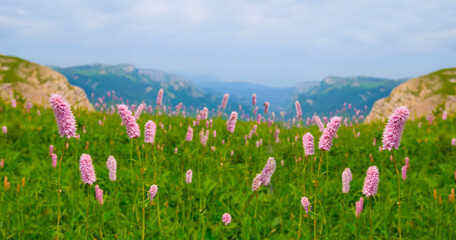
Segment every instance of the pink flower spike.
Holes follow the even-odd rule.
[[[222,101],[221,106],[224,111],[225,109],[226,108],[229,97],[229,95],[230,94],[226,93],[223,98]]]
[[[3,134],[6,134],[7,132],[7,127],[5,126],[3,126],[2,129]]]
[[[307,133],[302,137],[304,152],[306,157],[310,155],[314,155],[314,138],[311,133]]]
[[[356,217],[360,217],[360,216],[363,211],[363,197],[360,197],[360,199],[357,203],[356,201],[356,214],[355,212]]]
[[[363,192],[366,196],[367,197],[373,196],[377,193],[379,180],[379,171],[377,167],[376,166],[372,166],[368,168],[366,175],[365,182],[364,180]]]
[[[297,119],[301,119],[302,117],[302,111],[301,106],[299,102],[300,101],[296,101],[295,103],[296,113]]]
[[[309,201],[307,197],[302,197],[301,199],[301,203],[303,207],[306,212],[307,215],[310,210],[311,212],[311,206]]]
[[[253,181],[252,186],[252,190],[253,192],[258,191],[261,186],[261,174],[257,174]],[[455,175],[456,177],[456,173],[455,171]]]
[[[343,187],[342,192],[344,193],[348,193],[350,188],[350,183],[352,180],[352,174],[349,168],[346,168],[342,174],[342,179]]]
[[[49,147],[49,153],[51,156],[54,151],[54,147],[55,146],[51,145]]]
[[[383,149],[392,150],[393,148],[397,149],[400,145],[401,136],[403,132],[405,124],[409,115],[409,110],[405,105],[396,109],[389,117],[388,122],[384,130],[382,142],[383,142]]]
[[[89,154],[82,154],[80,158],[80,168],[81,178],[84,183],[92,185],[96,180],[96,176],[94,168],[91,157]]]
[[[453,138],[451,142],[452,145],[455,146],[456,146],[456,138]]]
[[[95,193],[97,201],[99,201],[99,204],[102,205],[103,205],[103,190],[99,188],[98,183],[95,187]]]
[[[188,130],[186,136],[186,141],[190,141],[188,142],[192,141],[193,135],[193,130],[189,125]]]
[[[403,166],[402,169],[402,178],[405,182],[406,178],[407,170],[407,166]]]
[[[235,128],[238,116],[237,112],[235,112],[233,111],[230,116],[229,120],[227,122],[227,130],[232,133],[235,131]]]
[[[254,94],[252,94],[252,103],[254,107],[256,104],[256,100],[257,96],[254,92]]]
[[[158,191],[158,189],[157,185],[152,185],[149,190],[149,197],[151,201],[152,202]]]
[[[269,183],[272,176],[274,172],[276,167],[276,163],[273,157],[269,157],[269,158],[261,174],[261,183],[265,186],[267,186]]]
[[[56,168],[57,164],[57,155],[54,153],[51,154],[52,162],[52,167],[55,168]]]
[[[222,217],[222,221],[226,224],[224,225],[229,225],[227,224],[231,223],[231,215],[228,213],[224,213]]]
[[[151,120],[149,120],[145,125],[145,132],[144,134],[145,140],[143,140],[147,143],[149,143],[154,144],[154,140],[156,133],[156,124]]]
[[[192,170],[188,170],[186,173],[186,183],[189,184],[192,182]]]
[[[164,92],[162,88],[161,88],[158,93],[157,96],[157,101],[156,101],[159,108],[162,104],[163,96]]]
[[[65,99],[65,98],[57,94],[52,94],[49,98],[50,105],[54,112],[58,127],[60,136],[69,138],[73,137],[76,138],[76,121],[69,104]]]
[[[116,175],[117,163],[114,157],[112,155],[110,156],[109,156],[106,164],[107,168],[109,171],[109,175],[110,181],[116,181]]]
[[[126,128],[129,139],[135,138],[140,136],[140,130],[135,118],[133,117],[131,112],[126,105],[122,104],[117,106],[119,116],[121,117],[123,124]]]
[[[336,133],[338,129],[341,124],[341,117],[333,117],[330,122],[324,130],[319,142],[319,149],[327,151],[330,151],[330,149],[332,145],[333,139],[336,135]]]
[[[405,164],[406,168],[409,168],[409,158],[407,157],[405,157]]]

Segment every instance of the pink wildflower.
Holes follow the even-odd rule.
[[[303,207],[306,212],[307,215],[310,210],[311,212],[311,206],[309,201],[307,197],[302,197],[301,199],[301,203]]]
[[[192,141],[193,135],[193,129],[189,126],[186,136],[186,141]]]
[[[112,155],[110,156],[109,156],[106,164],[107,168],[109,171],[109,177],[111,181],[116,181],[116,175],[117,163],[114,157]]]
[[[261,186],[261,180],[262,176],[261,174],[257,174],[253,181],[252,186],[252,191],[254,191],[254,192],[258,190],[259,190],[259,189]],[[456,176],[456,171],[455,174]]]
[[[388,122],[384,130],[383,135],[383,149],[392,150],[393,148],[398,149],[405,124],[409,115],[409,110],[405,105],[396,109],[389,117]]]
[[[261,174],[261,183],[265,186],[267,186],[269,183],[272,176],[274,172],[276,167],[276,163],[273,157],[269,157],[269,158]]]
[[[333,139],[336,135],[336,133],[341,123],[341,118],[339,117],[333,117],[330,122],[324,130],[319,142],[319,149],[327,151],[330,151],[330,149],[332,145]]]
[[[226,107],[228,102],[229,96],[229,95],[230,94],[226,93],[223,98],[222,101],[221,106],[224,111]]]
[[[238,115],[237,112],[235,112],[233,111],[230,116],[229,120],[227,122],[227,128],[229,132],[233,133],[235,130],[236,123]]]
[[[311,133],[307,133],[302,137],[304,152],[306,157],[310,155],[314,155],[314,139]]]
[[[254,107],[256,104],[256,100],[257,96],[254,92],[254,94],[252,94],[252,103]]]
[[[54,153],[51,154],[52,162],[52,167],[55,168],[56,168],[57,164],[57,155]]]
[[[360,216],[363,211],[363,197],[360,197],[360,199],[357,203],[356,201],[356,217],[360,217]]]
[[[51,145],[49,147],[49,153],[51,156],[54,151],[54,147],[55,146]]]
[[[163,96],[163,90],[161,87],[157,95],[157,104],[159,108],[162,104]]]
[[[222,221],[226,224],[224,225],[229,225],[227,224],[231,223],[231,215],[228,213],[224,213],[222,217]]]
[[[323,132],[325,128],[324,129],[324,125],[319,117],[320,116],[314,115],[313,118],[315,122],[319,128],[320,132]]]
[[[99,188],[98,183],[95,187],[95,193],[97,201],[99,201],[99,204],[102,205],[103,203],[103,190]]]
[[[92,185],[96,180],[96,176],[91,156],[88,154],[82,154],[80,160],[80,168],[81,178],[84,183]]]
[[[364,180],[363,192],[366,196],[367,197],[373,196],[377,193],[379,180],[379,171],[377,167],[376,166],[372,166],[368,168],[366,175],[365,182]]]
[[[405,157],[405,165],[408,170],[409,167],[409,158],[407,157]]]
[[[296,113],[297,118],[300,119],[302,118],[302,111],[301,106],[299,102],[300,101],[296,101],[295,103]]]
[[[343,187],[342,192],[344,193],[348,193],[350,188],[350,183],[352,180],[352,174],[349,168],[346,168],[342,174],[342,179]]]
[[[270,104],[267,100],[264,104],[264,111],[266,115],[268,112],[269,106]]]
[[[6,134],[7,132],[7,127],[5,126],[2,127],[3,134]]]
[[[56,94],[52,94],[49,98],[50,105],[54,112],[57,123],[59,129],[59,133],[62,138],[64,136],[68,138],[76,137],[76,121],[69,104],[65,99],[65,98],[61,96]]]
[[[156,124],[151,120],[149,120],[145,125],[145,134],[144,132],[145,140],[143,140],[147,143],[155,144],[154,143],[154,139],[156,132]]]
[[[408,167],[404,165],[402,168],[402,176],[403,180],[406,180],[407,168]]]
[[[192,170],[188,170],[186,173],[186,183],[189,184],[192,182]]]
[[[152,202],[158,191],[158,189],[157,185],[152,185],[149,190],[149,194],[148,194],[151,201]]]
[[[126,127],[127,133],[129,137],[129,139],[135,138],[140,136],[140,132],[139,127],[134,117],[133,117],[131,112],[126,105],[122,104],[117,106],[118,110],[118,113],[121,118],[123,123]]]

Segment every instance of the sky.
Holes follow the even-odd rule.
[[[289,87],[304,81],[318,81],[327,76],[353,76],[360,75],[390,78],[416,77],[443,68],[456,67],[456,1],[400,0],[370,0],[320,1],[256,0],[205,1],[199,0],[108,0],[72,0],[62,1],[40,0],[2,0],[0,4],[0,54],[17,56],[40,64],[66,67],[96,63],[113,64],[129,63],[141,68],[159,69],[170,72],[179,72],[208,75],[218,80],[235,82],[242,81],[277,87]]]

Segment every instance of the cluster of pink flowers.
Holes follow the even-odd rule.
[[[55,168],[56,168],[57,164],[57,155],[54,153],[51,154],[52,162],[52,167]]]
[[[96,184],[95,189],[96,198],[100,205],[104,204],[103,203],[103,190],[99,188],[98,184],[97,186]]]
[[[319,117],[320,116],[314,115],[313,118],[314,122],[316,123],[319,128],[320,132],[323,132],[325,128],[324,125]]]
[[[296,100],[295,104],[296,110],[296,117],[299,119],[303,118],[302,117],[302,112],[301,105],[298,100],[297,102]]]
[[[324,130],[319,142],[319,149],[327,151],[330,151],[330,149],[332,145],[333,139],[336,135],[336,133],[338,129],[341,124],[341,118],[339,117],[333,117]]]
[[[158,191],[158,186],[156,185],[152,185],[149,190],[148,194],[151,201],[152,202]]]
[[[76,121],[69,104],[65,99],[65,98],[60,95],[56,94],[52,94],[49,99],[50,104],[52,109],[53,109],[59,130],[60,137],[66,136],[65,137],[69,138],[73,137],[76,138]]]
[[[140,136],[140,132],[139,127],[135,119],[132,115],[132,112],[130,111],[126,105],[122,104],[117,106],[119,116],[121,117],[123,123],[126,127],[127,133],[129,137],[129,139],[135,138]]]
[[[189,184],[192,182],[192,170],[189,169],[186,173],[186,183]]]
[[[189,125],[188,130],[186,136],[186,141],[192,141],[193,135],[193,130]]]
[[[226,93],[223,98],[222,101],[221,106],[224,111],[226,107],[228,102],[229,96],[229,95],[230,94]]]
[[[373,196],[377,193],[379,181],[379,171],[377,167],[375,166],[370,166],[367,171],[366,176],[363,187],[363,194],[367,195],[365,196],[368,197]]]
[[[154,144],[154,140],[156,132],[156,124],[151,120],[150,120],[145,124],[144,141],[144,142]]]
[[[228,213],[224,213],[222,216],[222,221],[226,224],[224,225],[229,225],[227,224],[231,223],[231,215]]]
[[[274,172],[276,167],[276,163],[273,157],[269,157],[269,158],[265,166],[262,171],[261,176],[261,183],[265,186],[267,186],[269,183],[272,176]]]
[[[348,168],[346,168],[342,174],[342,179],[343,187],[342,192],[344,193],[348,193],[350,189],[350,183],[352,180],[352,174],[350,169]]]
[[[237,112],[235,112],[233,111],[230,116],[228,121],[227,122],[227,130],[232,133],[235,131],[235,128],[238,116]]]
[[[87,184],[91,185],[97,180],[91,156],[88,154],[82,154],[80,158],[80,168],[81,178],[84,183]]]
[[[106,164],[107,168],[109,171],[109,177],[111,181],[116,181],[116,175],[117,163],[114,157],[112,155],[110,156],[109,156]]]
[[[302,197],[301,199],[301,203],[303,207],[306,212],[307,215],[310,210],[311,212],[311,206],[309,201],[307,197]]]
[[[162,104],[163,96],[164,93],[162,88],[161,88],[158,93],[157,95],[157,99],[156,103],[157,101],[157,105],[159,108]]]
[[[311,133],[307,132],[302,138],[303,146],[305,154],[306,157],[310,155],[314,155],[314,138]]]
[[[360,216],[363,211],[363,197],[360,197],[360,200],[356,202],[356,214],[355,212],[356,217],[360,217]]]
[[[264,104],[264,111],[266,115],[268,112],[268,111],[270,104],[267,100]]]
[[[384,130],[383,135],[383,149],[392,150],[393,148],[398,149],[405,124],[409,115],[409,110],[405,105],[396,109],[390,116],[387,124]]]

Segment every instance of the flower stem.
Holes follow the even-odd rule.
[[[142,223],[142,239],[146,238],[145,237],[145,213],[144,200],[145,202],[144,194],[145,190],[144,189],[144,184],[143,173],[142,162],[139,147],[138,140],[136,137],[136,145],[138,157],[140,161],[141,182],[142,202],[142,212],[143,216]]]
[[[400,177],[400,173],[398,169],[396,160],[394,156],[394,154],[392,154],[394,162],[397,175],[398,185],[398,219],[398,223],[399,239],[402,239],[401,228],[401,198]]]
[[[372,220],[372,202],[371,197],[368,198],[369,200],[370,216],[370,238],[371,240],[373,239],[373,235]]]
[[[90,186],[91,185],[87,184],[87,207],[86,224],[86,237],[85,239],[87,240],[89,229],[89,212],[90,200],[89,202],[90,194]]]
[[[322,151],[320,158],[319,164],[316,176],[315,177],[315,196],[314,211],[315,215],[314,222],[314,240],[318,239],[317,238],[317,232],[316,228],[317,220],[317,206],[318,188],[318,179],[320,171],[322,161],[323,157],[323,153]]]
[[[60,226],[61,210],[60,211],[61,204],[61,200],[60,196],[61,192],[61,185],[60,176],[62,161],[67,142],[68,142],[68,138],[65,138],[65,142],[63,146],[61,156],[59,161],[58,178],[58,210],[57,229],[57,239],[59,239],[60,230]]]

